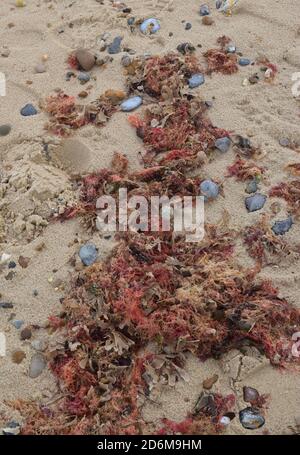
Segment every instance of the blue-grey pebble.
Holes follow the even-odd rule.
[[[259,193],[258,193],[254,195],[246,198],[245,200],[245,204],[248,211],[248,212],[252,212],[257,211],[263,208],[265,204],[267,198],[266,196]]]
[[[200,74],[195,74],[188,80],[189,86],[189,88],[193,89],[203,84],[204,84],[205,80],[204,75],[199,73]]]
[[[247,407],[239,412],[239,418],[241,423],[244,428],[248,429],[253,430],[257,429],[261,427],[265,424],[265,420],[263,416],[258,412],[260,411],[256,409],[251,407]]]
[[[246,191],[248,194],[255,193],[258,189],[258,185],[256,180],[254,179],[252,180],[248,183],[246,187]]]
[[[84,72],[80,72],[77,77],[80,82],[82,82],[86,83],[90,81],[90,77],[89,73]]]
[[[109,45],[107,49],[109,54],[116,54],[121,52],[121,43],[123,38],[119,36],[115,38],[114,38],[113,42]]]
[[[208,6],[209,5],[204,4],[200,6],[200,12],[199,10],[200,16],[205,16],[210,15],[210,10]]]
[[[240,58],[238,62],[240,66],[247,66],[251,64],[251,60],[247,58]]]
[[[6,136],[10,133],[11,129],[11,125],[7,124],[5,124],[0,126],[0,136]]]
[[[136,96],[131,98],[130,98],[121,103],[120,107],[122,111],[127,112],[129,112],[139,107],[143,102],[142,98],[138,96]]]
[[[81,247],[79,252],[79,256],[81,260],[84,265],[89,266],[93,264],[96,260],[98,256],[98,252],[95,245],[91,243],[88,243]]]
[[[226,153],[229,149],[231,145],[231,141],[230,138],[226,137],[222,137],[224,138],[220,138],[215,141],[215,147],[223,153]]]
[[[22,116],[32,116],[37,114],[37,111],[35,107],[31,104],[26,104],[21,110],[20,112]]]
[[[204,196],[205,201],[209,200],[210,199],[216,199],[219,194],[219,187],[216,183],[211,180],[204,180],[200,185],[200,191],[202,196]]]
[[[293,220],[292,217],[290,217],[285,220],[283,220],[275,222],[273,226],[272,227],[273,232],[277,235],[283,235],[288,232],[291,228],[293,224]]]
[[[21,327],[24,323],[24,321],[20,320],[15,320],[11,322],[13,323],[12,324],[16,329],[20,329]]]

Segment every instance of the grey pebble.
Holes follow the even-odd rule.
[[[267,197],[264,195],[258,193],[253,196],[247,197],[245,201],[246,209],[247,207],[248,212],[252,212],[257,211],[263,208],[265,204]]]
[[[5,124],[0,126],[0,136],[6,136],[10,133],[11,129],[11,125],[7,124]]]
[[[34,354],[31,359],[30,365],[29,368],[29,377],[33,378],[33,379],[38,377],[42,373],[45,368],[47,363],[45,357],[41,354]]]

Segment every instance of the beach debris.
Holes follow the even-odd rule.
[[[90,71],[93,67],[95,64],[95,57],[91,52],[86,49],[82,48],[81,48],[77,50],[76,51],[74,55],[75,59],[75,68],[77,68],[76,60],[81,68],[86,71]]]
[[[90,81],[90,77],[89,73],[84,72],[80,72],[77,77],[80,82],[84,84]]]
[[[116,54],[121,52],[121,45],[123,38],[120,36],[118,36],[114,38],[112,43],[109,46],[108,44],[107,50],[109,54]]]
[[[254,180],[257,182],[261,180],[264,173],[265,173],[265,169],[262,167],[260,167],[254,162],[242,159],[243,158],[238,157],[234,163],[234,164],[228,167],[228,172],[229,176],[235,176],[238,181],[246,181],[252,179],[250,183],[254,188],[254,184],[251,182]],[[253,192],[255,191],[250,191]]]
[[[188,80],[189,88],[193,89],[205,83],[205,79],[203,74],[195,74]]]
[[[221,425],[226,426],[228,426],[230,424],[231,420],[228,416],[222,416],[219,421]]]
[[[37,111],[35,107],[31,104],[26,104],[21,110],[20,112],[22,116],[33,116],[37,114]]]
[[[293,224],[293,220],[291,216],[290,217],[284,220],[278,221],[276,221],[272,227],[272,231],[276,234],[274,235],[283,235],[288,232],[291,228]]]
[[[270,197],[276,197],[283,198],[287,202],[289,209],[291,213],[298,213],[300,209],[300,180],[294,180],[289,182],[283,182],[271,188],[270,193]]]
[[[182,43],[177,46],[177,51],[184,55],[191,53],[195,51],[195,47],[191,43],[187,42],[186,43]]]
[[[26,357],[26,355],[24,351],[20,350],[16,350],[12,352],[12,362],[16,364],[20,364]]]
[[[29,371],[28,374],[30,378],[34,379],[40,376],[47,364],[45,357],[41,353],[37,353],[32,356],[29,367]]]
[[[138,108],[143,103],[143,99],[139,96],[135,96],[135,97],[130,98],[122,102],[120,106],[121,110],[125,112],[129,112],[134,110]]]
[[[0,126],[0,136],[5,137],[3,136],[7,136],[10,133],[12,128],[10,124],[5,124]]]
[[[258,401],[259,395],[258,391],[254,388],[246,386],[244,386],[243,389],[243,398],[245,402],[250,402],[250,403]]]
[[[258,409],[251,407],[247,407],[239,412],[239,418],[241,423],[244,428],[252,430],[258,429],[262,427],[265,423],[265,420]]]
[[[80,248],[79,255],[79,256],[81,260],[84,265],[89,266],[93,264],[97,259],[98,255],[98,253],[97,249],[95,245],[91,243],[89,243],[84,245]]]
[[[5,309],[11,309],[13,308],[13,304],[9,302],[0,302],[0,308]]]
[[[208,200],[216,199],[219,194],[219,185],[214,182],[211,180],[204,180],[200,185],[200,189],[201,195],[203,195],[205,200],[207,201]]]
[[[224,12],[227,16],[231,16],[234,8],[237,5],[238,1],[239,0],[216,0],[216,7],[220,12]]]
[[[5,435],[12,436],[20,434],[20,425],[18,422],[14,421],[9,421],[11,422],[8,422],[6,427],[1,429],[0,430],[4,436]]]
[[[215,142],[215,147],[220,151],[223,153],[225,153],[229,150],[231,145],[231,141],[229,137],[221,137],[223,138],[218,138]]]
[[[210,10],[207,4],[204,4],[200,6],[200,10],[199,12],[200,16],[205,16],[210,15]]]
[[[247,66],[251,64],[251,60],[247,58],[240,58],[238,61],[239,65],[242,66]]]
[[[294,163],[292,164],[288,164],[285,168],[288,172],[294,176],[300,176],[300,163]]]
[[[44,73],[46,72],[46,68],[44,64],[42,63],[40,63],[36,65],[35,68],[35,72],[39,74]]]
[[[161,28],[160,23],[157,19],[153,18],[150,18],[143,21],[140,26],[140,29],[143,34],[153,34],[157,33],[160,29]]]
[[[235,44],[229,43],[226,47],[226,49],[225,47],[226,52],[230,53],[234,53],[236,52],[236,48]]]
[[[23,341],[30,339],[32,337],[32,333],[30,328],[28,327],[27,327],[23,329],[20,334],[20,339]]]
[[[16,0],[16,6],[18,7],[22,7],[26,6],[25,0]]]
[[[219,377],[217,374],[214,374],[213,376],[204,380],[202,384],[204,389],[210,390],[217,381],[218,381]]]
[[[238,71],[237,57],[235,53],[228,53],[226,50],[226,46],[231,42],[230,38],[224,35],[218,38],[217,41],[220,47],[219,49],[211,49],[207,51],[203,54],[207,61],[207,73],[210,74],[214,72],[219,72],[223,74],[232,74]]]
[[[251,84],[253,85],[259,82],[260,79],[258,73],[254,73],[256,74],[251,75],[248,79]]]
[[[254,179],[249,182],[248,183],[246,187],[246,189],[245,191],[249,194],[256,193],[258,189],[258,184],[256,179]]]
[[[192,24],[188,22],[185,24],[185,30],[190,30],[192,28]]]
[[[252,212],[260,210],[263,208],[267,199],[267,197],[266,196],[259,193],[258,193],[254,195],[246,198],[245,200],[245,204],[248,211],[248,212]]]

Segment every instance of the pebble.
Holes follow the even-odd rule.
[[[205,80],[204,75],[199,73],[200,74],[195,74],[188,80],[189,86],[191,89],[195,88],[203,84],[204,84]]]
[[[283,220],[275,222],[272,228],[272,230],[275,234],[276,235],[283,235],[288,232],[291,228],[293,224],[293,220],[292,217],[290,217],[285,220]]]
[[[109,54],[116,54],[121,52],[121,43],[123,38],[119,36],[115,38],[114,38],[113,42],[108,46],[107,50]]]
[[[12,359],[13,363],[18,364],[19,364],[23,361],[26,356],[25,352],[21,350],[14,350],[12,354]]]
[[[135,96],[124,101],[121,105],[121,110],[125,112],[129,112],[139,107],[143,102],[142,98],[138,96]]]
[[[29,368],[29,373],[28,373],[30,378],[37,378],[42,373],[46,366],[46,361],[45,357],[41,354],[36,354],[32,356]]]
[[[246,58],[240,58],[238,62],[240,66],[247,66],[251,64],[251,60]]]
[[[229,44],[226,48],[226,52],[229,53],[235,53],[236,51],[236,46],[233,44]]]
[[[248,194],[255,193],[258,189],[258,185],[256,180],[254,179],[248,183],[246,187],[246,191]]]
[[[229,417],[225,416],[223,416],[222,418],[221,416],[220,423],[220,424],[224,426],[228,426],[230,424],[231,420]]]
[[[224,138],[220,138],[215,141],[215,147],[223,153],[226,153],[229,149],[231,145],[231,141],[230,138],[226,137],[222,137]]]
[[[35,107],[31,104],[26,104],[21,110],[20,112],[22,116],[32,116],[37,114],[37,111]]]
[[[16,329],[20,329],[21,327],[24,323],[24,321],[20,320],[16,320],[12,322],[12,324]]]
[[[122,66],[127,67],[132,63],[132,60],[130,56],[128,55],[124,55],[121,60],[121,62]]]
[[[216,183],[211,180],[204,180],[200,185],[200,189],[201,193],[206,201],[210,199],[216,199],[219,194],[219,187]]]
[[[11,309],[13,308],[13,304],[9,302],[0,302],[0,308],[5,309]]]
[[[86,71],[90,71],[93,67],[95,63],[95,58],[93,54],[87,50],[82,48],[76,51],[75,55],[82,69],[83,69]]]
[[[95,245],[90,243],[91,244],[87,244],[81,247],[79,252],[79,256],[81,260],[84,265],[89,266],[93,264],[96,260],[98,256],[98,252]]]
[[[29,327],[27,327],[23,329],[20,334],[20,339],[24,341],[25,340],[27,340],[31,338],[32,334],[32,333]]]
[[[184,55],[185,55],[191,52],[195,51],[195,47],[190,43],[186,42],[187,43],[182,43],[177,46],[177,51]]]
[[[10,133],[11,129],[11,125],[7,124],[5,124],[0,126],[0,136],[6,136]]]
[[[214,22],[214,21],[211,17],[207,16],[204,16],[202,19],[202,23],[205,25],[209,26],[213,24]]]
[[[208,6],[209,5],[204,4],[200,6],[200,12],[199,10],[200,16],[206,16],[210,14],[210,10]]]
[[[10,261],[8,265],[9,270],[10,269],[12,269],[16,268],[17,264],[13,261]]]
[[[290,144],[290,140],[287,138],[280,138],[279,140],[279,144],[283,147],[288,147]]]
[[[23,268],[27,268],[29,264],[30,260],[29,258],[22,256],[21,255],[18,259],[18,261],[19,265]]]
[[[243,398],[245,402],[254,402],[259,398],[259,394],[257,390],[255,388],[244,386],[243,389]]]
[[[87,73],[81,72],[80,74],[79,72],[77,79],[78,77],[78,80],[82,83],[86,83],[90,81],[90,75]]]
[[[37,351],[44,352],[47,348],[48,345],[46,341],[42,339],[35,339],[37,340],[33,340],[31,344],[32,348]]]
[[[252,212],[257,211],[263,208],[265,204],[267,197],[264,195],[258,193],[253,196],[247,197],[245,200],[245,204],[248,211],[248,212]]]
[[[129,26],[133,25],[135,22],[135,17],[130,17],[132,18],[128,18],[127,23]]]
[[[39,65],[38,63],[35,67],[35,72],[38,73],[45,73],[46,71],[46,69],[45,64],[44,66],[41,62]]]
[[[192,24],[190,23],[186,23],[185,28],[185,30],[190,30],[192,28]]]
[[[147,34],[148,33],[153,34],[157,33],[160,29],[161,28],[160,23],[157,19],[153,18],[149,18],[142,22],[141,26],[140,24],[140,29],[143,34]]]
[[[263,416],[261,416],[258,410],[254,408],[250,407],[248,407],[239,412],[239,418],[241,423],[244,428],[252,430],[257,429],[261,427],[265,424],[265,420]]]
[[[203,385],[202,383],[204,389],[210,390],[217,381],[218,381],[219,377],[217,374],[214,374],[213,376],[203,381]]]
[[[5,58],[9,57],[10,53],[10,50],[9,49],[5,47],[6,48],[2,48],[1,51],[1,56]]]

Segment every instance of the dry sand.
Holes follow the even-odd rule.
[[[66,82],[66,59],[69,53],[80,46],[95,48],[96,39],[105,32],[124,36],[123,44],[141,53],[164,53],[175,49],[180,42],[190,41],[204,50],[215,46],[216,38],[224,34],[230,36],[244,56],[254,59],[263,54],[279,66],[280,71],[274,84],[261,83],[244,87],[242,81],[254,72],[253,67],[244,68],[233,76],[212,75],[198,91],[208,100],[214,100],[210,115],[215,124],[248,137],[266,153],[261,162],[267,169],[267,177],[261,187],[262,191],[288,177],[282,168],[288,163],[299,161],[299,154],[278,144],[281,136],[300,142],[299,101],[292,96],[292,73],[300,71],[299,0],[241,0],[232,18],[228,18],[214,10],[214,1],[207,2],[212,8],[214,25],[204,26],[198,13],[200,0],[127,0],[126,5],[132,8],[132,15],[139,17],[158,17],[161,21],[161,31],[152,38],[130,33],[125,21],[108,0],[27,0],[25,8],[14,8],[14,0],[2,0],[0,8],[0,54],[9,49],[8,57],[0,56],[0,71],[6,73],[8,94],[0,100],[0,125],[10,123],[13,129],[7,137],[0,137],[0,253],[8,253],[16,263],[20,255],[30,259],[28,268],[7,269],[7,263],[0,271],[0,300],[14,302],[13,310],[0,309],[0,330],[7,335],[7,356],[0,359],[0,408],[8,418],[10,411],[3,403],[3,399],[26,398],[31,397],[49,399],[55,394],[55,382],[47,369],[36,379],[28,378],[28,365],[34,352],[30,341],[20,341],[20,332],[11,324],[11,320],[24,320],[24,326],[32,324],[43,325],[49,315],[58,311],[64,287],[74,269],[69,261],[78,251],[80,243],[90,239],[77,220],[63,224],[48,224],[46,220],[52,212],[60,211],[73,196],[70,178],[72,173],[82,173],[108,165],[115,150],[126,153],[132,167],[138,166],[138,154],[142,149],[142,145],[127,121],[127,115],[117,112],[105,128],[86,127],[77,132],[67,143],[47,133],[43,128],[48,117],[41,111],[34,117],[21,117],[20,110],[26,103],[33,103],[37,108],[40,100],[58,88],[76,96],[83,88],[76,79]],[[262,393],[269,393],[271,398],[265,426],[250,434],[260,434],[266,430],[273,435],[296,432],[296,419],[300,414],[300,377],[298,373],[277,370],[259,353],[251,348],[245,355],[237,351],[231,352],[220,360],[202,363],[190,357],[187,364],[190,382],[179,382],[174,388],[162,387],[155,402],[144,406],[144,418],[153,422],[165,416],[180,422],[192,408],[202,389],[202,381],[216,372],[220,377],[213,390],[224,393],[233,391],[237,397],[237,410],[246,406],[242,399],[242,385],[255,387]],[[258,219],[260,214],[247,214],[244,205],[244,185],[224,177],[228,165],[234,162],[232,150],[204,168],[204,175],[224,181],[224,196],[207,208],[206,216],[209,221],[219,220],[225,207],[230,214],[229,225],[239,230]],[[289,302],[300,307],[300,257],[294,256],[264,268],[262,275],[272,280]],[[120,63],[122,52],[104,69],[95,67],[92,71],[90,96],[84,102],[94,99],[107,88],[123,89],[125,80]],[[93,239],[99,247],[100,257],[105,257],[112,243],[95,235]],[[27,356],[19,366],[11,362],[11,354],[16,349],[23,349]],[[299,221],[286,237],[290,242],[300,243]],[[253,264],[243,247],[239,246],[236,253],[242,265]],[[49,56],[44,74],[36,74],[34,69],[45,53]],[[228,433],[247,434],[236,418],[228,428]],[[48,338],[47,332],[42,329],[35,334],[35,338]],[[192,30],[185,31],[183,21],[192,22]],[[286,207],[281,200],[281,215],[286,215]],[[270,200],[262,211],[270,213]],[[44,142],[49,144],[47,154],[43,148]],[[39,252],[42,241],[45,245]]]

